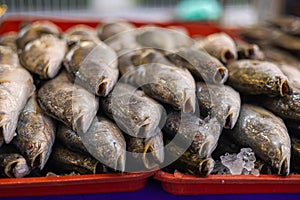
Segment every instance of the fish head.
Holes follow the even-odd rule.
[[[271,79],[267,79],[266,84],[267,87],[274,90],[274,91],[278,91],[278,90],[280,91],[280,95],[283,96],[288,95],[292,93],[292,89],[291,89],[290,85],[286,79],[282,79],[281,77],[274,76],[276,77]]]
[[[191,113],[195,112],[196,106],[196,97],[195,88],[185,88],[183,92],[182,100],[183,101],[178,104],[181,105],[182,111],[184,113]]]
[[[157,135],[145,140],[145,146],[143,154],[143,161],[146,168],[150,169],[155,167],[159,164],[163,163],[164,159],[164,150],[163,137],[161,132],[159,130],[159,132]]]
[[[111,167],[111,168],[116,170],[123,171],[125,170],[126,156],[126,152],[123,148],[121,143],[120,145],[116,140],[112,140],[111,142],[98,148],[97,151],[99,152],[97,158],[99,158],[99,162],[100,161],[107,166]]]
[[[290,170],[290,158],[291,152],[290,148],[283,144],[279,144],[277,148],[272,148],[268,149],[268,159],[271,160],[271,163],[274,169],[277,174],[282,175],[288,175]]]
[[[48,145],[50,144],[46,141],[40,141],[40,142],[35,144],[30,142],[28,144],[26,150],[26,154],[29,161],[29,163],[30,167],[34,168],[37,167],[41,169],[41,171],[44,167],[50,155],[52,145]]]
[[[21,156],[17,154],[11,154],[13,155],[8,155],[6,159],[7,159],[7,163],[5,167],[4,172],[8,177],[13,177],[20,178],[25,176],[30,173],[30,169],[27,164],[25,159]]]

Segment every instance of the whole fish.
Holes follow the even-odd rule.
[[[15,132],[17,125],[18,118],[20,113],[24,107],[29,97],[34,93],[35,87],[31,76],[28,71],[23,68],[11,65],[6,65],[0,64],[0,144],[3,143],[3,139],[7,144],[12,140],[15,135]]]
[[[101,100],[102,107],[104,112],[110,117],[115,120],[118,125],[122,130],[128,134],[133,136],[138,137],[148,138],[156,134],[156,129],[162,119],[162,107],[155,101],[147,96],[146,96],[144,92],[140,90],[136,90],[136,88],[127,84],[118,83],[112,92],[108,97]]]
[[[17,45],[19,49],[24,49],[24,48],[27,43],[39,38],[43,35],[47,34],[51,34],[57,36],[59,36],[61,32],[60,28],[53,23],[49,21],[35,21],[37,22],[30,23],[22,27],[18,33],[16,40]]]
[[[0,154],[0,177],[1,177],[22,178],[30,173],[30,168],[27,164],[25,158],[19,154],[15,153],[2,153],[4,154]]]
[[[48,171],[52,171],[59,174],[64,173],[62,174],[74,172],[81,174],[88,174],[105,173],[107,170],[107,168],[97,160],[91,156],[89,155],[82,154],[73,152],[67,148],[66,148],[60,144],[56,143],[53,147],[53,149],[48,162],[45,168]]]
[[[0,46],[0,64],[11,65],[18,67],[20,67],[21,66],[19,60],[17,52],[10,47],[6,46]]]
[[[111,91],[118,79],[119,72],[117,66],[117,56],[115,52],[108,46],[101,42],[97,43],[90,41],[84,41],[70,49],[66,55],[64,61],[64,65],[69,73],[70,73],[73,81],[74,79],[76,83],[82,86],[92,93],[101,96],[105,96]]]
[[[182,172],[186,172],[195,175],[201,176],[205,176],[209,175],[212,171],[214,167],[215,161],[211,158],[200,158],[198,154],[193,154],[188,151],[185,151],[178,146],[172,142],[169,142],[165,147],[165,157],[167,160],[167,164],[171,161],[173,161],[170,165],[171,168],[178,170]]]
[[[109,120],[102,117],[96,116],[93,121],[90,127],[86,133],[78,133],[84,145],[91,155],[103,164],[111,168],[120,171],[125,171],[126,151],[126,143],[122,133],[118,126]]]
[[[88,152],[83,143],[79,135],[70,128],[63,124],[61,122],[58,126],[56,134],[57,139],[65,146],[71,150],[75,152],[78,152],[84,154],[88,154]]]
[[[241,104],[241,99],[239,93],[235,91],[235,90],[228,86],[222,85],[223,86],[208,84],[203,83],[205,82],[196,82],[196,94],[198,101],[200,109],[200,113],[203,112],[207,115],[217,118],[221,125],[224,125],[224,128],[231,129],[233,128],[236,122],[239,115]]]
[[[56,129],[55,122],[42,111],[38,104],[36,99],[36,95],[33,95],[28,101],[24,108],[19,117],[17,129],[17,136],[14,138],[13,143],[20,151],[22,155],[26,158],[28,164],[33,168],[37,167],[42,170],[46,163],[51,153],[55,138],[55,131]]]
[[[176,41],[172,34],[176,33],[176,31],[169,29],[152,26],[147,26],[140,28],[137,30],[138,32],[136,36],[136,41],[143,47],[148,48],[152,48],[165,51],[171,51],[175,49],[176,47]],[[180,42],[180,41],[181,40],[177,41]]]
[[[224,63],[228,63],[229,62],[237,59],[237,54],[236,47],[235,43],[231,37],[225,33],[215,33],[210,35],[209,35],[203,40],[202,40],[194,45],[199,46],[196,48],[204,49],[211,55],[217,58]]]
[[[49,35],[44,35],[37,39],[27,43],[22,51],[20,55],[20,61],[23,66],[30,71],[39,75],[42,79],[46,79],[53,78],[57,75],[61,67],[62,62],[67,49],[66,48],[66,43],[64,40],[60,39],[55,36],[48,34]]]
[[[7,32],[9,33],[2,34],[0,38],[0,45],[7,46],[11,48],[15,51],[17,50],[17,46],[16,42],[17,32]]]
[[[103,41],[104,41],[113,36],[119,33],[129,31],[135,28],[136,27],[132,24],[124,21],[112,21],[110,22],[106,22],[99,25],[96,30],[98,34],[98,37]]]
[[[140,86],[146,94],[153,98],[165,103],[172,105],[176,109],[182,109],[183,112],[191,112],[195,111],[195,103],[196,99],[195,92],[195,82],[190,72],[186,69],[166,65],[157,63],[142,65],[132,72],[127,74],[128,76],[124,77],[124,81]]]
[[[237,40],[236,39],[237,47],[236,47],[238,59],[245,59],[260,60],[264,60],[264,54],[261,50],[259,46],[256,44],[250,44],[246,42]]]
[[[99,37],[98,39],[97,33],[95,29],[91,27],[86,25],[81,24],[79,25],[75,25],[70,28],[64,32],[64,37],[67,42],[68,45],[76,44],[76,43],[84,41],[90,41],[99,42]]]
[[[126,162],[127,162],[126,171],[134,171],[131,169],[134,169],[139,163],[143,163],[143,166],[138,169],[144,169],[144,165],[147,169],[153,169],[163,162],[164,160],[164,150],[163,135],[159,128],[157,128],[157,134],[149,138],[138,138],[127,135],[128,138],[126,143],[128,153],[127,151]],[[132,158],[132,161],[129,159]]]
[[[222,130],[221,126],[216,118],[208,119],[203,120],[196,116],[191,114],[182,114],[178,112],[171,112],[168,116],[164,128],[164,133],[168,135],[169,139],[173,139],[174,142],[179,146],[183,148],[188,148],[193,154],[197,154],[201,158],[210,157],[212,152],[213,152],[217,145],[218,140]]]
[[[210,55],[206,52],[201,50],[197,50],[189,47],[184,47],[186,48],[182,48],[175,52],[167,55],[168,59],[173,62],[176,66],[181,66],[186,68],[197,78],[205,81],[205,82],[217,84],[222,84],[227,80],[228,76],[228,71],[226,67],[216,58]]]
[[[156,50],[149,48],[144,48],[140,49],[136,49],[122,55],[118,58],[118,65],[120,73],[123,75],[128,72],[133,71],[140,65],[144,64],[157,63],[168,65],[172,65],[172,63],[168,60],[166,58],[163,54]]]
[[[77,132],[86,132],[98,110],[98,99],[80,86],[77,86],[70,82],[67,76],[67,72],[64,71],[55,78],[47,82],[39,89],[37,97],[39,104],[44,112],[48,115],[64,123],[73,130]]]
[[[233,140],[237,142],[238,144],[252,148],[256,155],[264,161],[272,166],[276,174],[283,175],[288,175],[290,171],[291,144],[289,135],[285,125],[282,120],[270,112],[260,107],[255,106],[248,104],[243,104],[241,110],[240,115],[236,124],[233,130],[228,132]]]
[[[242,93],[249,94],[264,94],[270,96],[284,96],[291,93],[290,83],[289,85],[288,79],[276,65],[272,63],[264,61],[246,60],[241,60],[230,63],[227,67],[229,72],[228,84],[238,91]]]

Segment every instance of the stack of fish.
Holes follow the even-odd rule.
[[[299,130],[300,112],[300,72],[297,66],[285,65],[265,60],[264,54],[257,45],[234,40],[225,33],[218,33],[194,40],[187,36],[186,31],[180,27],[161,28],[152,26],[137,28],[128,22],[108,22],[100,24],[96,29],[83,25],[74,26],[63,33],[56,25],[48,21],[37,21],[23,26],[18,33],[8,33],[0,37],[0,177],[43,176],[57,174],[84,174],[113,172],[154,170],[160,167],[169,171],[174,170],[201,176],[206,176],[212,173],[215,165],[225,153],[238,153],[243,147],[249,147],[255,152],[257,169],[267,168],[269,173],[284,175],[299,171],[297,164],[300,154],[300,142],[295,138]]]

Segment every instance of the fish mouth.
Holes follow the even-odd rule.
[[[209,175],[212,171],[214,167],[215,163],[215,161],[211,158],[207,158],[205,159],[199,163],[199,175],[204,176],[205,176]]]
[[[99,96],[106,96],[108,92],[107,88],[108,86],[108,82],[107,80],[103,80],[99,83],[98,84],[96,90],[96,94]]]
[[[227,80],[228,76],[228,70],[224,67],[219,67],[217,71],[214,76],[214,82],[220,84],[222,84]]]
[[[182,112],[185,113],[191,113],[195,112],[195,96],[191,94],[193,94],[196,92],[194,91],[190,92],[189,89],[185,89],[184,92],[184,96],[183,96],[184,101],[182,107]]]
[[[201,146],[201,147],[198,152],[198,155],[201,157],[199,158],[204,158],[208,156],[210,155],[208,155],[210,151],[209,152],[210,142],[208,141],[206,142],[202,145]]]
[[[30,171],[30,170],[27,164],[26,165],[26,160],[23,158],[18,158],[18,159],[14,161],[9,163],[5,168],[5,174],[9,177],[21,178],[27,175]]]
[[[287,176],[289,174],[290,168],[290,159],[289,155],[285,155],[287,156],[284,156],[282,160],[281,160],[279,164],[278,175]]]
[[[42,152],[40,153],[39,153],[32,158],[30,165],[32,168],[38,167],[39,168],[42,170],[45,164],[45,160],[44,157],[45,157],[43,152]]]
[[[283,96],[291,94],[292,91],[287,81],[286,79],[285,82],[284,80],[280,86],[280,95]]]
[[[233,114],[231,113],[229,114],[228,114],[225,120],[225,123],[224,128],[228,129],[232,129],[233,127],[233,120],[232,122]]]
[[[234,53],[228,49],[226,49],[222,51],[221,54],[221,59],[223,63],[226,63],[235,59],[236,57]]]
[[[125,151],[124,153],[121,153],[117,158],[115,166],[115,169],[121,171],[121,172],[125,171],[126,157]]]
[[[164,154],[163,149],[154,150],[151,144],[147,144],[145,147],[143,154],[143,162],[144,164],[147,169],[152,169],[158,166],[158,164],[162,163],[164,160]]]

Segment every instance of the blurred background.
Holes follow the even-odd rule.
[[[225,26],[231,27],[251,25],[265,20],[274,18],[280,15],[285,15],[290,14],[300,16],[300,0],[107,0],[20,0],[0,0],[1,3],[8,5],[8,10],[7,15],[25,14],[28,15],[42,15],[58,17],[76,17],[80,18],[84,17],[89,18],[124,18],[130,20],[148,22],[162,22],[176,20],[214,20]]]

